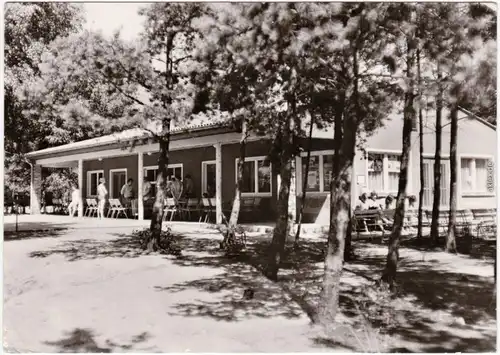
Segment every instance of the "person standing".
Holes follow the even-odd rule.
[[[172,195],[176,202],[180,200],[182,194],[183,188],[182,182],[175,176],[172,176],[171,191]]]
[[[82,202],[80,198],[80,191],[78,187],[74,185],[72,185],[71,202],[68,207],[69,215],[72,217],[74,217],[75,212],[79,210],[78,209]]]
[[[183,190],[185,198],[190,199],[188,198],[194,197],[194,184],[190,174],[186,174],[186,175],[183,182]]]
[[[104,218],[104,210],[106,202],[106,198],[108,194],[107,187],[106,189],[105,183],[105,179],[101,177],[100,182],[100,183],[97,188],[98,202],[98,204],[97,217],[101,219]]]
[[[126,210],[127,215],[131,215],[132,201],[135,197],[135,192],[133,186],[133,179],[131,178],[129,179],[128,179],[126,184],[124,184],[122,188],[120,193],[124,207]]]

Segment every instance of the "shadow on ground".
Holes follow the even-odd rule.
[[[479,332],[472,328],[496,321],[496,293],[492,277],[456,273],[443,268],[437,260],[420,260],[401,258],[398,273],[398,286],[395,294],[384,293],[375,286],[385,262],[385,252],[374,252],[374,246],[364,242],[353,242],[357,258],[345,265],[339,302],[342,313],[356,324],[367,324],[373,329],[400,339],[411,346],[390,345],[389,351],[448,352],[474,352],[495,351],[496,336],[487,331]],[[325,242],[303,239],[299,250],[288,249],[282,263],[279,282],[273,283],[263,277],[260,271],[267,251],[270,238],[265,236],[253,238],[246,251],[237,257],[227,258],[219,248],[220,238],[206,237],[200,233],[186,237],[175,236],[175,242],[184,250],[181,257],[164,256],[177,266],[213,269],[214,273],[210,276],[175,284],[157,284],[155,290],[168,293],[178,292],[201,291],[201,296],[194,301],[177,303],[171,315],[190,317],[209,317],[217,320],[234,322],[253,317],[263,318],[278,317],[290,319],[303,317],[304,312],[310,316],[313,308],[317,304],[323,270]],[[65,241],[55,248],[31,253],[30,257],[47,257],[53,254],[62,254],[70,261],[110,257],[132,258],[143,255],[138,238],[117,234],[115,239],[106,241],[86,240]],[[477,262],[491,264],[492,260],[477,260]],[[324,339],[321,343],[327,347],[329,342]]]
[[[9,230],[4,231],[4,241],[6,242],[10,241],[31,239],[52,238],[56,238],[62,236],[67,229],[59,227],[61,228],[52,228],[33,230],[22,230],[17,232],[13,231],[7,231]]]
[[[128,344],[118,344],[108,339],[105,341],[106,347],[99,346],[95,339],[95,335],[93,331],[89,329],[76,328],[72,331],[67,333],[62,339],[55,341],[46,341],[44,344],[55,347],[58,352],[65,353],[103,353],[120,352],[134,350],[135,346],[148,340],[150,336],[146,331],[133,337]]]

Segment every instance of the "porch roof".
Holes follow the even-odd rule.
[[[158,129],[153,129],[133,128],[112,134],[85,140],[48,148],[27,153],[26,158],[35,158],[51,154],[60,153],[100,146],[106,146],[112,144],[126,142],[130,142],[137,140],[152,138],[154,133]],[[209,123],[194,123],[177,127],[171,128],[171,135],[178,135],[183,133],[187,133],[205,131],[212,129],[231,127],[227,122],[211,122]]]

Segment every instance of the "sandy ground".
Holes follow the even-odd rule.
[[[176,224],[173,230],[186,236],[185,258],[181,260],[159,255],[136,255],[132,249],[115,243],[134,230],[148,224],[136,221],[117,221],[73,220],[66,217],[45,216],[36,218],[23,215],[21,229],[70,228],[47,237],[4,241],[4,347],[7,352],[310,352],[350,351],[338,344],[323,341],[310,329],[309,320],[303,311],[279,286],[268,281],[249,265],[238,263],[224,263],[211,248],[221,237],[216,231],[197,224]],[[493,287],[493,263],[463,256],[403,249],[399,273],[408,292],[392,303],[399,326],[387,342],[390,349],[404,349],[412,351],[491,351],[496,341],[496,320],[486,311],[488,302],[494,302],[485,288]],[[340,323],[349,323],[346,297],[361,298],[356,289],[371,283],[366,279],[378,275],[387,247],[371,246],[358,251],[362,262],[348,264],[342,278],[342,291]],[[304,288],[306,293],[319,286],[318,281],[311,277],[311,284],[304,282],[294,290]],[[242,300],[243,290],[248,287],[255,289],[255,300]],[[4,230],[13,230],[13,218],[9,215],[4,221]],[[310,274],[321,273],[322,264],[311,265]],[[375,351],[372,347],[363,342],[363,351]]]
[[[225,292],[209,293],[194,287],[184,287],[175,290],[175,285],[185,285],[192,281],[223,277],[227,271],[224,267],[205,267],[176,265],[173,260],[157,255],[146,255],[138,257],[91,257],[71,258],[72,243],[84,241],[87,245],[117,239],[117,235],[131,232],[131,227],[98,228],[94,221],[93,227],[88,223],[81,223],[79,228],[61,233],[56,237],[7,241],[4,245],[4,345],[6,351],[29,352],[91,351],[116,352],[124,351],[141,352],[258,352],[333,351],[314,343],[309,335],[308,318],[303,314],[290,319],[280,316],[267,317],[253,316],[247,312],[234,320],[221,320],[205,315],[187,315],[179,310],[182,305],[201,303],[214,304],[228,302]],[[187,226],[191,232],[190,237],[195,238],[202,232]],[[43,257],[35,257],[40,251],[53,253]],[[235,302],[241,302],[241,296],[236,294],[231,296]],[[204,238],[215,231],[204,230]]]

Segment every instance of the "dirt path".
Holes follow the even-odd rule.
[[[185,351],[210,352],[255,352],[336,351],[316,343],[309,335],[308,319],[299,309],[267,281],[260,278],[250,266],[230,266],[211,262],[211,266],[202,266],[214,255],[186,250],[186,259],[176,260],[157,255],[137,256],[130,250],[116,250],[116,245],[110,243],[131,230],[114,228],[112,232],[95,229],[80,229],[61,232],[54,238],[17,240],[4,243],[4,288],[5,296],[4,319],[4,345],[7,351],[36,352],[97,352],[181,352]],[[249,281],[256,283],[255,299],[249,301],[242,300],[243,291]],[[188,235],[195,238],[203,232],[203,238],[218,238],[213,231],[194,230]]]

